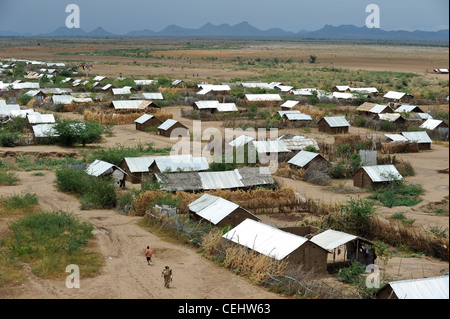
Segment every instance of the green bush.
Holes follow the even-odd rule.
[[[117,199],[116,188],[112,180],[104,178],[91,176],[87,175],[84,171],[80,171],[71,169],[64,169],[56,171],[56,185],[58,190],[64,192],[72,193],[80,196],[81,207],[83,210],[92,209],[110,209],[115,207],[117,203]]]
[[[62,144],[66,146],[72,146],[77,144],[81,144],[84,146],[90,143],[96,143],[101,141],[103,132],[103,125],[96,123],[87,121],[83,122],[71,120],[66,119],[59,122],[54,126],[54,129],[57,134],[57,141]]]
[[[338,273],[335,276],[339,281],[350,284],[355,284],[359,283],[360,279],[360,276],[365,273],[366,267],[358,262],[359,261],[355,261],[348,267],[340,269]]]
[[[18,145],[19,133],[17,132],[10,133],[12,132],[10,132],[0,131],[0,145],[6,147],[13,147]]]
[[[371,195],[367,198],[377,200],[385,206],[390,208],[396,206],[414,206],[418,204],[421,200],[419,196],[423,194],[424,190],[422,186],[417,184],[407,184],[402,180],[400,181],[391,181],[388,186],[378,189]]]
[[[20,181],[20,180],[14,172],[9,172],[2,169],[0,169],[0,185],[13,185],[18,182]]]
[[[0,199],[0,205],[6,209],[12,210],[19,209],[28,209],[33,207],[37,205],[38,203],[38,197],[34,192],[33,194],[29,193],[24,193],[26,194],[21,195],[16,194],[4,199]]]

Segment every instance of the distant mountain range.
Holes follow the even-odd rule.
[[[279,28],[274,28],[266,30],[261,30],[251,25],[247,22],[243,22],[232,26],[226,24],[216,25],[208,23],[201,27],[196,29],[185,28],[175,25],[171,25],[158,32],[153,31],[148,29],[144,30],[131,31],[125,34],[117,35],[107,31],[101,27],[89,32],[80,29],[61,27],[50,33],[37,35],[21,34],[14,32],[0,31],[0,36],[13,37],[112,37],[157,37],[246,37],[269,38],[323,39],[358,40],[417,42],[438,42],[449,43],[449,30],[433,31],[387,31],[380,29],[363,27],[359,27],[352,25],[346,25],[336,26],[326,25],[318,31],[303,31],[297,32],[285,31]]]

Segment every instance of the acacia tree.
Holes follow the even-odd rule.
[[[82,122],[71,120],[66,119],[59,122],[55,125],[54,129],[58,137],[58,142],[67,146],[71,146],[82,143],[83,147],[87,144],[99,142],[101,141],[103,132],[104,132],[102,125],[98,124],[98,123],[86,121],[87,122]]]

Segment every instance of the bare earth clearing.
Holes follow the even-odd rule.
[[[48,280],[40,279],[28,271],[29,281],[18,287],[0,288],[0,298],[21,299],[71,299],[233,299],[277,299],[282,297],[252,284],[229,271],[214,264],[203,257],[195,249],[165,241],[136,224],[142,217],[124,216],[113,210],[80,211],[78,200],[72,196],[58,192],[53,185],[55,174],[51,171],[43,171],[44,176],[35,176],[30,172],[16,172],[21,181],[17,186],[0,186],[0,196],[29,192],[38,194],[40,206],[43,210],[63,210],[75,213],[95,226],[96,243],[93,248],[102,254],[106,262],[101,274],[94,278],[81,278],[81,289],[66,289],[64,273],[61,278]],[[2,47],[0,53],[1,58],[12,57],[51,61],[93,61],[94,67],[93,72],[101,75],[146,77],[150,75],[163,74],[169,77],[183,77],[187,74],[199,74],[199,79],[214,78],[225,79],[256,76],[256,72],[240,70],[236,72],[231,65],[224,69],[218,62],[205,61],[199,62],[198,57],[210,55],[232,57],[238,56],[265,57],[277,57],[306,56],[314,51],[323,65],[353,69],[384,70],[424,74],[438,66],[447,67],[448,59],[448,48],[428,48],[356,46],[352,48],[338,45],[280,45],[266,44],[244,49],[214,50],[161,51],[167,56],[183,56],[197,59],[192,66],[184,60],[164,60],[164,64],[157,67],[133,65],[134,58],[116,57],[55,55],[60,52],[90,51],[100,49],[96,44],[71,44],[57,43],[52,47],[38,47],[33,43],[23,43],[14,47]],[[406,178],[409,182],[422,184],[426,192],[421,203],[414,207],[378,208],[377,213],[385,219],[395,212],[406,212],[408,217],[415,219],[414,227],[426,229],[433,225],[448,227],[449,217],[424,212],[421,207],[440,201],[449,194],[449,175],[439,173],[435,170],[448,168],[449,162],[448,143],[441,145],[433,144],[432,150],[413,154],[397,154],[398,158],[408,160],[415,169],[416,176]],[[424,256],[409,258],[394,257],[389,262],[387,274],[396,279],[406,279],[439,276],[449,271],[448,263],[429,257]],[[151,142],[158,148],[173,146],[177,141],[135,130],[134,125],[119,125],[113,127],[114,137],[106,137],[100,147],[110,147],[120,144],[128,146]],[[276,177],[279,182],[294,188],[299,195],[328,202],[346,200],[351,196],[365,196],[365,193],[344,194],[300,181]],[[264,223],[280,227],[295,225],[304,217],[297,214],[259,215]],[[67,153],[78,152],[79,148],[69,149],[56,146],[28,146],[11,148],[0,148],[0,152],[58,152]],[[174,269],[174,280],[170,289],[164,288],[161,271],[166,264]],[[144,249],[149,244],[154,251],[154,262],[148,267],[144,257]],[[192,121],[182,117],[179,107],[171,107],[174,117],[192,128]],[[333,143],[333,136],[319,133],[313,129],[309,136]],[[202,122],[202,129],[209,127],[223,128],[221,122]],[[9,219],[0,217],[0,235],[6,231]],[[365,134],[364,129],[352,129],[351,133]],[[62,116],[81,118],[78,114],[67,113]],[[352,180],[347,180],[346,187],[353,187]],[[145,61],[149,63],[160,63],[160,60]],[[105,64],[112,61],[118,65]],[[285,130],[281,135],[293,130]]]

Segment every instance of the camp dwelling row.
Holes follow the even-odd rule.
[[[256,216],[241,206],[217,196],[205,194],[188,205],[190,218],[195,221],[209,223],[216,227],[231,227],[222,237],[222,245],[242,247],[277,260],[286,262],[288,269],[300,269],[308,272],[312,271],[316,274],[323,274],[337,266],[343,263],[356,260],[366,265],[374,263],[376,256],[372,250],[372,242],[360,237],[330,229],[319,233],[307,227],[292,227],[284,229],[278,228],[265,224]]]

